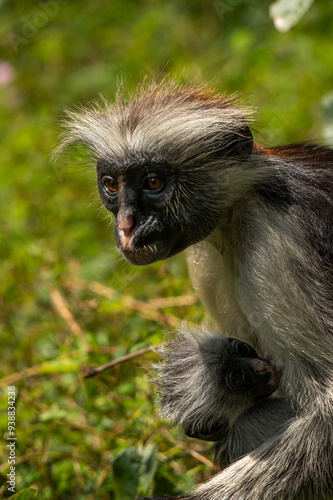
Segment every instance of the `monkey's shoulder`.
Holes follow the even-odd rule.
[[[313,144],[299,143],[293,143],[291,144],[266,148],[260,148],[260,150],[269,156],[275,156],[286,162],[291,161],[298,164],[324,168],[328,166],[333,167],[333,149],[326,146],[321,146]]]

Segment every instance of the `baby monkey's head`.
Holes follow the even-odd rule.
[[[277,390],[280,380],[280,372],[271,361],[259,357],[255,349],[247,343],[203,328],[195,330],[182,328],[171,342],[164,344],[160,351],[163,357],[163,362],[156,367],[160,375],[154,380],[159,390],[159,403],[162,415],[172,422],[183,426],[187,435],[212,441],[220,440],[229,427],[236,421],[240,414],[252,407],[258,399],[268,397]]]

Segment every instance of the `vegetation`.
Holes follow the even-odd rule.
[[[213,473],[208,446],[185,439],[178,430],[168,428],[156,415],[152,387],[146,377],[150,362],[157,357],[152,353],[132,359],[90,379],[83,379],[84,367],[98,365],[162,342],[165,335],[184,318],[199,323],[205,315],[189,283],[183,255],[140,269],[128,265],[115,250],[110,218],[98,201],[93,170],[63,157],[56,165],[50,162],[49,155],[57,140],[62,108],[98,98],[101,93],[112,99],[119,79],[124,78],[129,91],[146,75],[172,76],[213,82],[216,88],[230,93],[238,91],[258,110],[257,137],[269,145],[324,137],[323,124],[333,114],[322,111],[321,100],[332,107],[332,97],[326,96],[332,89],[331,20],[330,4],[316,1],[292,31],[281,33],[275,29],[266,4],[260,1],[203,0],[103,0],[83,3],[78,0],[14,1],[4,0],[0,3],[1,23],[0,93],[2,144],[0,150],[0,232],[1,236],[0,253],[0,344],[2,360],[0,371],[0,424],[2,439],[0,447],[0,497],[4,492],[8,471],[8,387],[16,387],[16,484],[17,498],[133,500],[136,493],[174,493],[187,491]]]

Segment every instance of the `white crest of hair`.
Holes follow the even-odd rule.
[[[152,158],[167,161],[178,173],[178,190],[187,201],[189,207],[196,205],[197,185],[210,186],[209,191],[201,194],[208,200],[210,213],[219,213],[243,198],[253,185],[264,177],[274,176],[275,171],[274,162],[268,162],[263,166],[253,153],[249,160],[236,158],[228,154],[234,142],[244,136],[244,125],[253,121],[251,108],[241,105],[239,98],[235,95],[228,97],[222,94],[216,94],[205,86],[180,85],[173,81],[138,85],[138,90],[126,101],[120,90],[115,101],[110,103],[104,100],[101,105],[94,103],[86,108],[80,107],[73,111],[68,109],[63,125],[65,130],[61,137],[61,142],[54,152],[55,156],[68,146],[76,144],[85,144],[97,159],[104,159],[111,164],[117,163],[124,166],[132,161]],[[171,217],[181,221],[189,217],[189,210],[185,210],[179,201],[179,197],[175,196],[167,210]],[[203,224],[205,221],[205,214],[201,214]],[[218,196],[223,188],[224,196]]]
[[[177,149],[185,158],[195,150],[197,156],[201,147],[203,157],[207,156],[207,147],[217,133],[222,139],[221,132],[225,131],[236,136],[242,133],[239,126],[244,117],[251,121],[251,108],[239,107],[236,95],[229,97],[215,94],[205,86],[195,87],[188,85],[183,86],[171,81],[158,83],[142,84],[126,103],[123,94],[119,91],[115,102],[109,102],[104,99],[101,105],[94,103],[89,106],[66,111],[67,118],[63,122],[65,130],[57,152],[71,144],[80,143],[87,145],[97,156],[114,157],[123,156],[125,149],[137,153],[157,153],[163,148]],[[200,146],[204,137],[204,145]]]

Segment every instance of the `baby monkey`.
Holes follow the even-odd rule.
[[[204,328],[192,330],[183,326],[172,341],[163,345],[159,350],[163,357],[163,362],[155,366],[159,375],[154,380],[158,387],[158,397],[161,414],[171,422],[180,424],[188,436],[215,442],[215,461],[222,469],[233,461],[250,452],[276,434],[295,413],[282,397],[270,397],[277,391],[282,373],[271,361],[260,357],[252,346],[235,338],[230,338]]]

